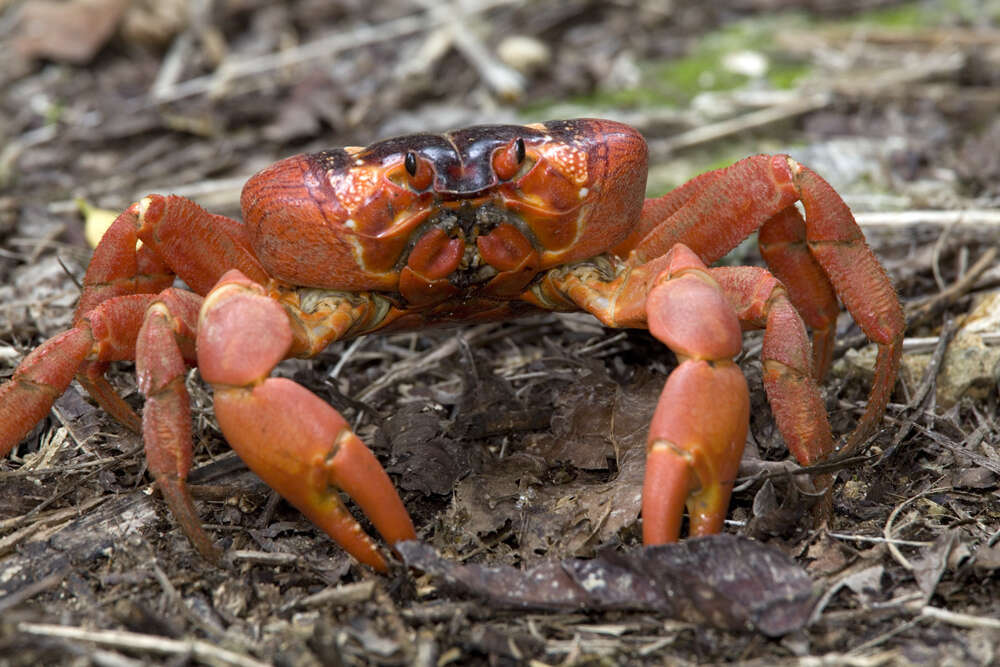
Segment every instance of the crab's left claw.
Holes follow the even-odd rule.
[[[747,434],[749,418],[749,395],[745,378],[733,359],[741,349],[741,328],[735,312],[701,260],[685,246],[676,245],[667,259],[668,268],[659,276],[647,299],[646,308],[650,332],[677,353],[680,364],[670,375],[659,400],[649,432],[642,508],[644,544],[656,544],[677,541],[685,504],[689,511],[691,535],[707,535],[721,531]]]
[[[412,522],[390,479],[372,452],[357,438],[339,413],[310,391],[289,379],[267,377],[275,364],[285,357],[293,338],[288,316],[279,304],[264,294],[263,289],[235,270],[226,274],[205,300],[198,327],[197,352],[201,374],[214,388],[214,409],[225,438],[242,459],[262,479],[360,561],[382,572],[388,568],[383,555],[340,500],[341,490],[355,500],[389,544],[416,537]]]

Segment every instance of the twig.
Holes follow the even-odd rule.
[[[321,607],[328,609],[353,605],[371,600],[375,594],[376,586],[374,579],[358,582],[325,589],[314,594],[292,601],[281,608],[281,613],[296,609]]]
[[[942,329],[936,348],[932,354],[919,386],[907,407],[907,412],[917,411],[917,414],[909,416],[898,429],[892,441],[875,465],[879,464],[889,459],[915,426],[916,419],[922,416],[924,403],[930,395],[930,391],[936,382],[936,378],[948,346],[957,329],[954,320],[949,319]]]
[[[912,627],[917,623],[917,619],[912,619],[871,639],[851,649],[850,653],[855,654],[860,654],[877,646]]]
[[[897,505],[891,513],[886,522],[883,532],[888,549],[895,560],[906,569],[911,571],[915,568],[910,561],[900,552],[896,545],[897,542],[893,536],[893,525],[900,512],[908,505],[913,502],[930,494],[944,492],[951,489],[943,487],[937,487],[921,492]]]
[[[369,339],[365,336],[361,336],[353,341],[340,357],[327,376],[332,380],[335,380],[348,362],[352,358],[354,354]]]
[[[376,25],[357,25],[292,49],[253,57],[227,59],[212,74],[190,79],[173,86],[169,92],[158,97],[151,95],[147,106],[152,106],[218,90],[235,79],[258,74],[322,58],[329,58],[344,51],[376,43],[395,40],[407,35],[442,26],[453,20],[464,20],[471,15],[504,5],[518,4],[523,0],[478,0],[472,7],[466,3],[446,16],[427,11],[383,22]]]
[[[1000,465],[988,457],[979,454],[959,444],[954,442],[932,429],[926,428],[920,425],[915,425],[915,427],[936,443],[958,456],[962,456],[966,458],[975,465],[982,467],[996,474],[1000,475]]]
[[[23,622],[16,625],[19,632],[33,635],[83,641],[130,650],[147,651],[160,654],[190,656],[204,663],[213,664],[223,663],[240,667],[268,667],[267,663],[261,662],[251,657],[222,648],[203,640],[178,640],[134,632],[113,630],[107,631],[93,631],[78,627]]]
[[[943,292],[946,288],[944,280],[940,268],[940,255],[954,227],[961,221],[956,219],[954,222],[944,227],[935,242],[932,251],[931,264],[932,274],[939,290]]]
[[[922,547],[930,546],[934,542],[927,542],[895,539],[889,540],[884,537],[847,534],[841,533],[837,533],[826,531],[825,534],[832,538],[846,540],[873,543],[887,543],[891,542],[896,545]]]
[[[828,105],[832,99],[829,94],[815,94],[789,103],[750,112],[734,118],[698,127],[664,139],[648,141],[650,152],[658,157],[670,155],[681,149],[718,140],[722,138],[775,123],[818,110]]]
[[[282,565],[293,565],[301,559],[298,555],[284,552],[269,552],[254,550],[235,550],[225,555],[234,562],[239,560],[257,564],[261,564],[273,566]]]
[[[523,93],[526,85],[524,77],[514,69],[498,61],[483,45],[483,40],[469,31],[467,16],[462,18],[460,8],[453,3],[443,3],[438,0],[417,0],[435,19],[441,19],[455,46],[472,65],[486,84],[503,99],[519,99]]]
[[[396,383],[403,378],[415,375],[449,357],[461,348],[457,337],[452,337],[438,347],[424,355],[397,363],[392,367],[385,374],[358,393],[356,400],[362,402],[366,402],[383,389]],[[466,341],[474,340],[483,334],[496,328],[496,324],[491,323],[477,326],[462,334]]]
[[[59,237],[66,231],[66,224],[62,223],[52,227],[44,236],[35,240],[36,244],[27,260],[28,265],[36,262],[41,254]]]
[[[956,224],[960,226],[1000,226],[1000,209],[967,209],[965,210],[912,210],[888,212],[865,212],[855,214],[855,219],[861,227],[909,227],[920,224],[943,226]]]
[[[19,589],[0,599],[0,614],[41,593],[59,586],[72,569],[71,567],[65,567],[41,579]]]
[[[907,328],[912,327],[923,323],[958,299],[971,289],[981,274],[994,265],[999,249],[995,246],[991,246],[983,254],[963,276],[951,285],[934,295],[910,304],[908,308]]]
[[[982,616],[958,613],[931,606],[926,606],[921,609],[921,617],[942,621],[959,627],[968,628],[973,628],[1000,629],[1000,619],[984,617]]]
[[[155,560],[152,563],[152,570],[155,577],[167,597],[168,601],[180,610],[181,614],[209,636],[218,639],[226,638],[226,634],[224,630],[211,624],[190,608]]]

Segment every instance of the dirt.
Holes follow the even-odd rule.
[[[788,455],[761,388],[760,333],[748,333],[740,362],[751,387],[751,432],[722,540],[644,550],[638,514],[647,425],[674,356],[645,331],[606,329],[588,315],[556,315],[336,343],[313,361],[286,361],[276,373],[299,381],[341,411],[390,472],[425,544],[408,546],[388,576],[359,565],[249,472],[228,448],[212,415],[210,391],[191,370],[195,449],[191,483],[200,517],[225,556],[218,566],[203,560],[184,537],[151,484],[140,439],[94,405],[76,383],[0,467],[0,664],[631,664],[685,662],[880,664],[996,664],[1000,657],[1000,432],[998,428],[998,241],[1000,12],[995,3],[958,3],[946,13],[920,3],[741,0],[690,8],[669,2],[476,2],[458,31],[436,3],[78,0],[56,8],[29,0],[0,3],[0,378],[7,379],[27,352],[69,326],[90,251],[77,197],[100,210],[119,211],[149,192],[183,193],[216,213],[239,217],[239,186],[249,175],[283,156],[413,132],[568,115],[614,116],[639,126],[651,145],[650,195],[753,152],[788,152],[829,179],[848,201],[899,293],[909,320],[901,375],[881,429],[856,455],[821,470],[834,480],[831,494],[820,493]],[[836,437],[847,436],[865,409],[873,350],[850,317],[841,316],[833,371],[822,386]],[[140,410],[133,364],[120,363],[108,373],[114,388]],[[752,242],[726,261],[760,263]],[[703,63],[724,53],[742,54],[724,66]],[[784,71],[798,73],[789,88],[775,82]],[[694,67],[696,91],[681,87]]]

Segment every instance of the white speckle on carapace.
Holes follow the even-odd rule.
[[[579,189],[578,195],[580,199],[584,199],[589,193],[589,189],[585,187]]]
[[[328,180],[337,198],[345,209],[352,214],[367,203],[378,187],[377,173],[374,168],[356,167],[344,172],[333,170],[328,171]]]
[[[344,225],[348,228],[354,230],[356,229],[357,224],[355,220],[351,218],[347,218],[344,222]]]
[[[577,185],[581,186],[588,181],[588,158],[585,152],[571,145],[560,143],[554,144],[543,144],[540,151],[543,157],[555,165],[559,171],[566,175]]]

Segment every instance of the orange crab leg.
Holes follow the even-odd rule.
[[[592,279],[585,270],[568,272],[541,284],[540,290],[547,301],[566,299],[598,317],[608,326],[648,327],[651,333],[674,351],[679,362],[664,386],[650,427],[642,505],[644,542],[649,545],[677,540],[685,505],[689,510],[691,535],[703,535],[720,531],[726,513],[749,425],[749,393],[743,374],[733,360],[742,348],[742,330],[735,310],[705,264],[686,246],[679,244],[665,254],[624,273],[611,283]]]
[[[832,433],[813,365],[812,350],[802,317],[790,301],[785,288],[771,273],[761,267],[720,267],[709,269],[710,275],[718,282],[744,329],[764,329],[765,333],[760,356],[764,372],[763,381],[777,425],[789,449],[802,465],[812,465],[829,454],[832,446]]]
[[[83,279],[83,289],[74,314],[74,326],[79,327],[88,314],[101,304],[116,297],[138,294],[156,294],[173,283],[174,275],[149,246],[137,246],[138,204],[134,204],[119,215],[106,232],[95,250]],[[129,429],[139,433],[142,424],[133,409],[117,394],[104,377],[108,364],[90,360],[79,368],[77,378],[86,391],[101,407]],[[139,314],[129,331],[135,336],[142,318]]]
[[[647,544],[677,539],[684,504],[688,505],[692,534],[716,533],[721,527],[746,434],[748,414],[746,383],[732,359],[741,350],[740,329],[766,329],[761,357],[764,368],[764,382],[778,426],[793,455],[805,466],[816,462],[832,450],[831,431],[813,368],[812,348],[802,318],[790,302],[784,286],[768,271],[759,267],[707,268],[698,256],[680,243],[668,253],[622,274],[612,282],[589,280],[585,273],[569,272],[552,282],[542,282],[548,299],[557,299],[560,293],[610,326],[645,326],[677,354],[680,364],[667,380],[651,426],[648,444],[647,475],[643,493],[644,532]]]
[[[199,294],[204,294],[221,277],[222,267],[236,267],[261,280],[267,277],[250,250],[243,225],[232,219],[208,213],[189,200],[175,196],[151,195],[129,207],[116,218],[96,248],[83,280],[83,290],[74,315],[74,326],[79,327],[94,309],[110,299],[133,294],[156,294],[171,286],[176,273]],[[132,409],[113,389],[103,376],[108,364],[92,360],[80,365],[76,378],[98,404],[125,426],[137,432],[141,421]],[[139,316],[128,330],[134,336],[138,331]]]
[[[834,289],[825,271],[810,251],[807,241],[807,230],[805,221],[795,206],[789,206],[765,222],[760,229],[758,237],[760,251],[769,269],[783,285],[788,297],[803,320],[813,330],[813,366],[816,379],[823,379],[831,366],[835,339],[835,331],[839,307]]]
[[[4,425],[0,431],[0,456],[5,456],[47,414],[56,398],[66,390],[93,344],[89,330],[74,328],[50,339],[30,353],[19,365],[10,381],[0,386],[0,422]]]
[[[202,556],[211,561],[218,561],[219,553],[202,527],[186,484],[192,461],[191,416],[185,379],[188,363],[194,356],[195,329],[202,298],[194,293],[172,288],[162,292],[146,311],[143,323],[137,337],[135,354],[138,385],[145,398],[142,425],[143,438],[148,465],[167,504],[182,530]]]
[[[818,281],[823,282],[790,292],[797,307],[801,307],[817,334],[816,370],[821,372],[828,363],[831,320],[825,320],[832,303],[825,282],[818,278],[819,268],[868,338],[879,345],[875,376],[864,415],[848,440],[848,450],[857,445],[875,430],[883,414],[898,370],[904,324],[901,306],[884,270],[865,243],[864,236],[844,202],[832,187],[815,173],[784,155],[757,155],[698,180],[697,194],[653,227],[636,246],[628,261],[633,264],[655,260],[677,243],[684,243],[708,264],[716,261],[754,230],[769,225],[764,235],[765,246],[778,242],[803,243],[816,263],[801,262],[801,252],[775,248],[766,256],[775,262],[775,274],[791,283]],[[806,213],[804,238],[787,210],[800,200]],[[823,294],[818,303],[802,304],[811,294]],[[643,210],[653,212],[656,205],[648,203]],[[672,210],[677,198],[667,195]],[[644,218],[643,229],[650,224]]]
[[[197,351],[201,374],[215,389],[214,405],[219,424],[230,445],[256,474],[322,529],[355,558],[382,572],[388,569],[384,557],[338,497],[341,489],[351,496],[389,544],[416,537],[412,523],[390,479],[371,451],[353,434],[339,413],[305,388],[288,379],[267,377],[275,365],[286,356],[294,341],[288,313],[277,302],[265,295],[263,289],[235,270],[227,273],[206,299],[199,321]]]
[[[135,339],[145,310],[156,296],[149,294],[136,294],[109,298],[93,309],[84,317],[78,318],[77,326],[52,338],[36,349],[22,361],[11,380],[0,387],[0,457],[10,451],[50,409],[56,398],[64,392],[75,375],[91,365],[101,366],[104,362],[134,358]]]

